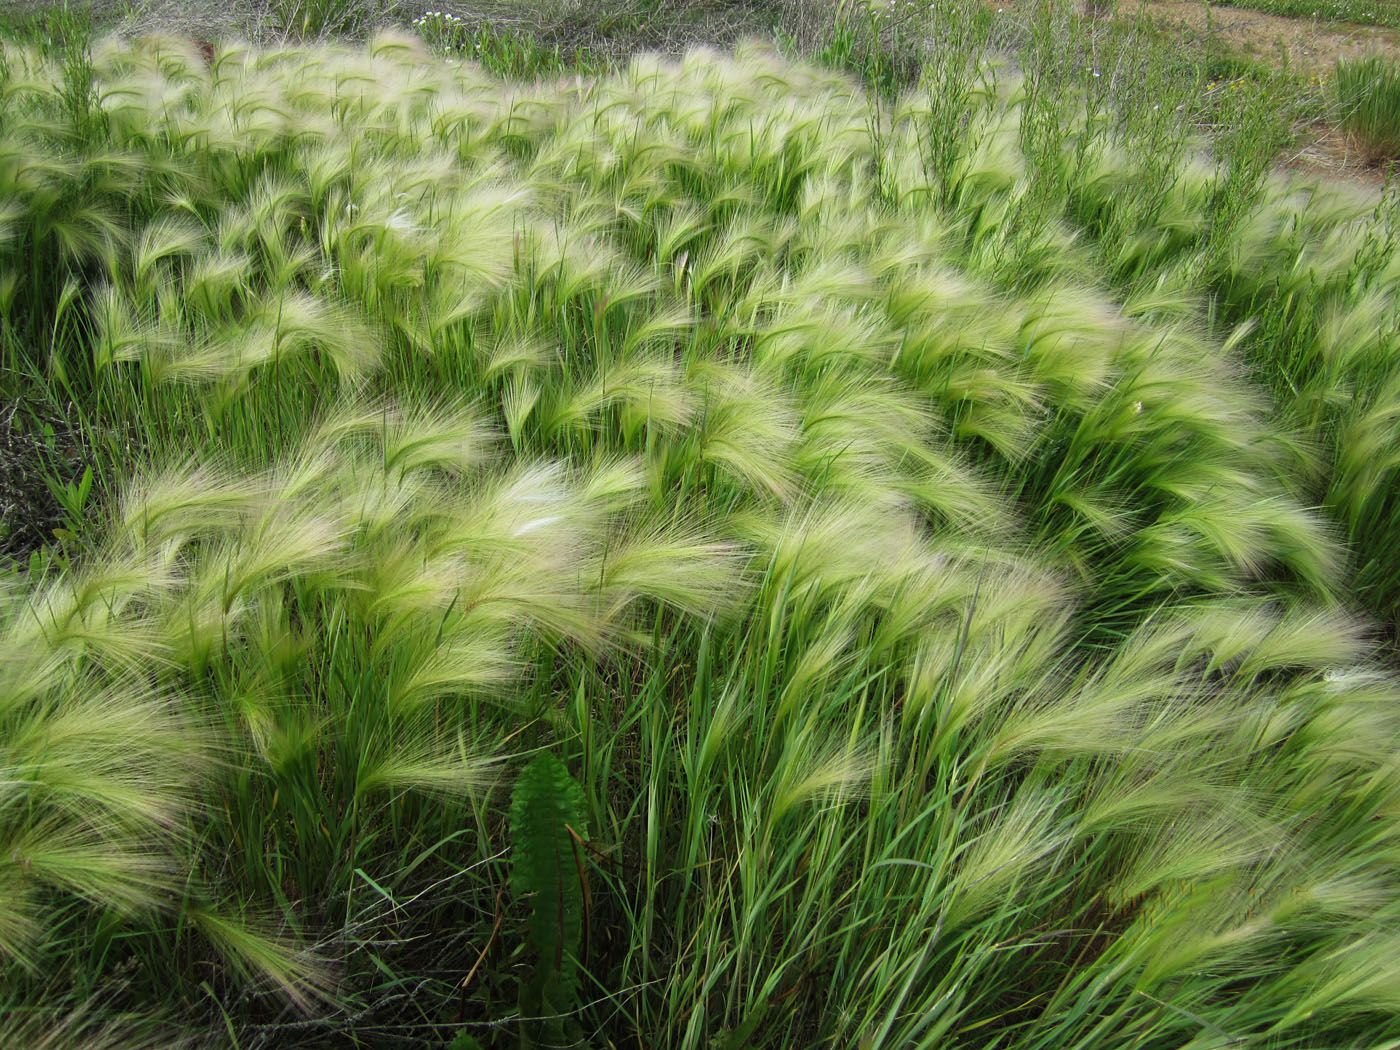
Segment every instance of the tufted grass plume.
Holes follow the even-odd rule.
[[[1394,977],[1400,691],[1394,672],[1399,533],[1396,196],[1303,182],[1267,170],[1275,124],[1251,109],[1234,138],[1201,139],[1194,89],[1153,97],[1150,78],[1173,64],[1142,26],[1095,27],[1053,3],[1012,40],[976,4],[842,6],[842,28],[815,65],[755,43],[556,73],[561,54],[514,49],[435,14],[430,43],[389,31],[365,43],[191,44],[158,37],[69,50],[5,39],[0,86],[0,394],[24,406],[21,478],[42,477],[46,500],[0,577],[0,1042],[145,1046],[177,1029],[202,1045],[513,1045],[540,973],[578,974],[558,1029],[590,1043],[684,1048],[1378,1046],[1400,1041]],[[580,907],[578,937],[536,937],[552,909],[514,882],[509,802],[520,770],[548,750],[582,789],[582,816],[550,866]],[[959,46],[913,62],[925,29]]]

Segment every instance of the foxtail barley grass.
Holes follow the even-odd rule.
[[[0,1042],[40,1045],[56,1030],[92,1046],[146,1046],[159,1023],[241,1046],[447,1045],[459,1032],[501,1048],[541,1028],[519,1014],[535,970],[524,923],[540,906],[511,894],[510,788],[535,751],[552,750],[582,787],[587,820],[563,863],[586,905],[569,1030],[596,1044],[687,1047],[1376,1047],[1397,1042],[1400,691],[1376,642],[1396,621],[1400,413],[1395,201],[1266,176],[1245,141],[1214,163],[1193,153],[1189,131],[1134,109],[1127,64],[1110,68],[1118,94],[1056,96],[1054,73],[956,56],[878,101],[844,75],[749,48],[637,59],[612,74],[515,84],[388,34],[360,49],[221,47],[210,61],[175,39],[99,42],[79,63],[6,42],[0,67],[0,344],[7,394],[71,404],[95,477],[80,522],[0,578]]]

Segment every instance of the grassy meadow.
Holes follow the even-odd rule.
[[[932,13],[944,47],[906,63],[888,14],[860,15],[806,59],[761,43],[530,73],[447,21],[351,43],[244,44],[52,34],[0,40],[0,442],[8,459],[0,557],[0,1046],[19,1048],[878,1048],[1383,1050],[1400,1046],[1400,323],[1397,195],[1274,171],[1288,116],[1264,91],[1233,91],[1128,25],[1097,35],[1061,4],[1009,37],[979,3],[955,0]]]

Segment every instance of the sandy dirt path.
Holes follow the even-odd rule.
[[[1120,0],[1120,15],[1132,15],[1140,6],[1163,25],[1185,25],[1201,33],[1212,27],[1221,40],[1236,50],[1263,60],[1280,61],[1285,58],[1291,68],[1308,74],[1327,73],[1339,58],[1354,57],[1370,50],[1390,51],[1400,56],[1400,31],[1370,26],[1282,17],[1240,8],[1209,6],[1200,0]]]

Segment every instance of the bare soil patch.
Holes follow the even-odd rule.
[[[1280,63],[1286,61],[1290,69],[1307,74],[1324,74],[1330,71],[1338,59],[1354,57],[1372,50],[1388,51],[1400,56],[1400,30],[1336,22],[1290,18],[1238,8],[1213,7],[1197,0],[1125,0],[1120,5],[1120,15],[1130,15],[1143,8],[1156,21],[1164,25],[1182,25],[1204,34],[1212,29],[1221,41],[1243,54]]]

